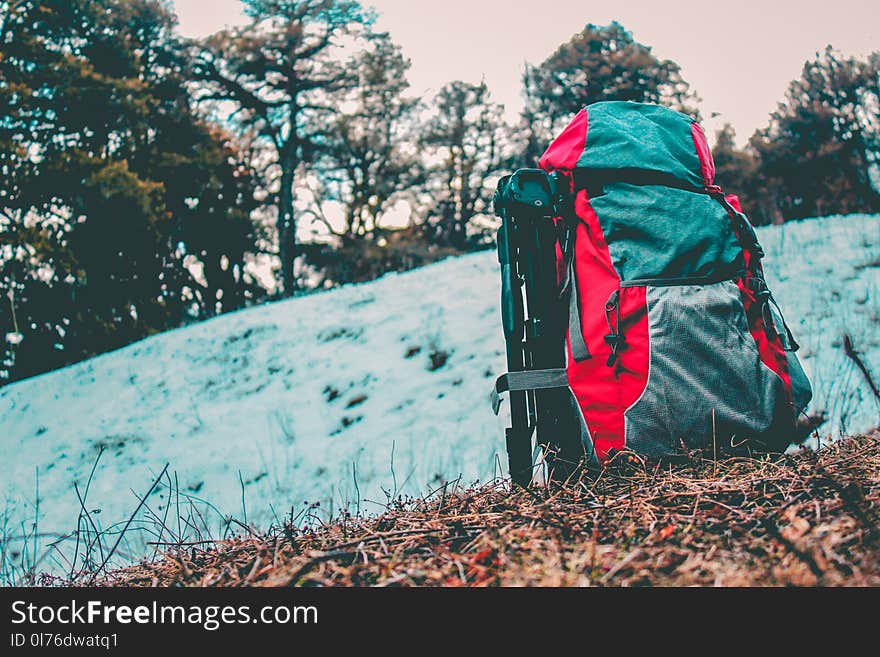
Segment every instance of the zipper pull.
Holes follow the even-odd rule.
[[[605,343],[609,345],[611,352],[606,363],[609,367],[613,366],[618,356],[619,351],[625,343],[625,337],[619,330],[619,300],[620,292],[618,288],[612,292],[607,301],[605,307],[605,315],[609,330],[609,334],[604,337]],[[611,321],[612,313],[614,316],[614,322]]]

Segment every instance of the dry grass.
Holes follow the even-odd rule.
[[[670,585],[880,585],[880,430],[868,435],[840,441],[822,450],[772,459],[693,460],[683,465],[652,468],[624,454],[603,471],[553,488],[511,492],[503,482],[470,489],[438,491],[427,500],[401,501],[377,517],[347,518],[312,530],[281,529],[263,537],[244,537],[211,545],[173,547],[162,559],[109,573],[99,583],[134,586],[319,586]]]

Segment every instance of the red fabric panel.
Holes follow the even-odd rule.
[[[707,140],[706,136],[702,128],[697,122],[692,122],[691,127],[692,135],[696,150],[700,163],[704,183],[707,187],[714,185],[715,171],[715,164]]]
[[[770,369],[779,376],[783,382],[792,413],[794,414],[791,383],[786,354],[779,340],[770,341],[766,333],[764,321],[760,306],[755,297],[754,293],[743,278],[736,282],[740,291],[751,334],[755,340],[762,362]],[[744,258],[747,271],[757,270],[762,272],[761,263],[751,263],[751,254],[744,250]],[[725,196],[728,203],[737,211],[742,212],[740,201],[736,195],[730,194]],[[783,327],[777,327],[780,331]]]
[[[741,204],[739,199],[737,195],[733,194],[728,194],[724,197],[730,205],[739,212],[743,212]]]
[[[641,395],[647,385],[649,350],[645,288],[621,288],[619,329],[625,335],[626,343],[612,367],[606,363],[611,351],[604,338],[610,332],[605,315],[605,305],[611,293],[619,288],[620,279],[613,266],[607,244],[597,217],[584,190],[580,190],[576,198],[575,211],[582,222],[578,224],[575,248],[576,270],[583,332],[591,358],[578,363],[573,360],[568,343],[568,370],[569,382],[582,410],[600,459],[605,461],[611,448],[622,449],[625,445],[624,413]]]
[[[539,160],[539,167],[549,172],[557,169],[570,170],[574,169],[580,156],[584,150],[586,143],[588,128],[588,113],[586,109],[582,109],[550,145]]]

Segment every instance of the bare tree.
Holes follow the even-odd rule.
[[[492,102],[485,82],[477,85],[454,80],[443,87],[434,101],[434,112],[426,126],[422,141],[431,159],[436,162],[430,169],[428,190],[435,202],[427,222],[434,241],[460,249],[468,247],[468,226],[474,216],[488,211],[493,190],[489,183],[511,165],[511,128],[504,122],[502,106]]]
[[[369,46],[353,60],[359,81],[354,88],[340,95],[339,104],[344,108],[335,120],[318,164],[317,182],[309,187],[313,197],[311,213],[335,236],[349,240],[373,236],[379,228],[382,217],[421,181],[424,173],[414,135],[416,129],[414,112],[418,99],[404,96],[410,85],[405,76],[411,64],[386,33],[372,36]],[[336,221],[326,216],[323,208],[328,201],[340,204],[342,216]]]
[[[342,47],[367,34],[374,18],[354,0],[246,0],[246,12],[252,19],[248,26],[219,32],[198,45],[195,70],[203,88],[198,96],[201,101],[218,101],[217,108],[232,107],[229,119],[243,131],[258,134],[268,145],[269,154],[263,172],[271,193],[268,201],[275,205],[278,244],[280,293],[291,296],[297,288],[295,263],[298,256],[294,188],[296,172],[304,164],[312,161],[337,110],[332,101],[333,94],[358,82],[354,71],[342,61]]]

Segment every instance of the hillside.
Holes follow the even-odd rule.
[[[60,541],[40,568],[64,571],[74,547],[71,532],[84,522],[110,544],[168,462],[170,466],[126,532],[115,556],[136,558],[145,553],[146,542],[156,540],[157,517],[190,519],[175,525],[175,534],[186,540],[218,536],[231,529],[231,519],[262,528],[305,509],[324,518],[342,510],[379,512],[389,498],[422,493],[459,477],[466,483],[503,474],[502,422],[491,415],[486,398],[493,377],[503,369],[503,344],[499,325],[497,264],[493,253],[479,253],[364,284],[251,309],[150,338],[110,354],[0,389],[0,480],[6,501],[4,537],[29,539],[8,552],[25,563],[33,531],[41,535],[36,552],[43,555],[49,542]],[[767,255],[768,280],[802,346],[801,357],[816,392],[812,410],[828,412],[825,434],[852,434],[877,426],[880,411],[861,375],[842,351],[843,335],[848,333],[870,369],[880,372],[880,216],[851,216],[816,219],[758,230]]]

